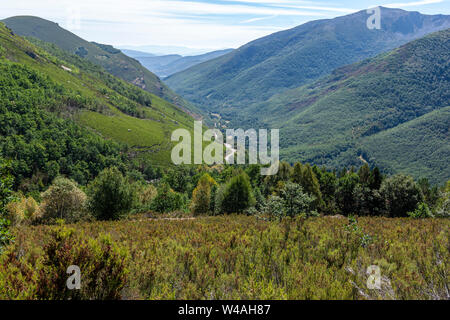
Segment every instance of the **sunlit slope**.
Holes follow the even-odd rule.
[[[444,182],[450,178],[450,171],[448,165],[449,152],[448,127],[450,120],[444,108],[448,107],[450,98],[450,28],[407,44],[398,49],[365,61],[336,70],[333,74],[312,84],[288,91],[250,109],[249,112],[263,114],[262,121],[269,127],[280,128],[282,157],[293,161],[299,159],[317,164],[338,167],[344,165],[360,165],[363,159],[373,165],[378,165],[388,172],[401,172],[411,173],[418,177],[425,176],[435,181]]]
[[[131,58],[124,54],[119,50],[111,46],[87,41],[68,31],[62,28],[56,23],[38,17],[28,16],[15,16],[2,21],[19,36],[33,37],[49,43],[55,44],[61,49],[77,55],[103,67],[108,72],[147,91],[173,103],[188,111],[196,111],[195,107],[185,101],[179,96],[172,91],[154,74],[141,65],[137,60]]]
[[[53,93],[55,101],[64,101],[55,105],[59,107],[52,106],[50,111],[63,118],[72,119],[105,138],[127,144],[130,148],[130,156],[145,156],[152,160],[155,164],[170,165],[170,152],[173,145],[170,141],[171,132],[178,128],[192,129],[194,119],[174,105],[158,97],[110,75],[104,70],[81,59],[69,55],[65,56],[70,62],[54,56],[24,39],[16,35],[0,24],[0,48],[1,62],[7,64],[17,64],[30,71],[36,71],[43,77],[62,89]],[[47,87],[41,87],[42,94],[47,94]],[[43,110],[48,109],[46,105],[41,105]],[[66,99],[63,95],[71,97]],[[6,74],[2,76],[12,76]]]

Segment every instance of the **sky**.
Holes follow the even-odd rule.
[[[250,41],[278,31],[288,29],[312,20],[333,18],[376,6],[392,7],[429,14],[450,14],[450,0],[332,0],[309,1],[287,0],[74,0],[0,0],[0,19],[18,15],[35,15],[58,23],[63,27],[88,40],[123,47],[142,49],[146,46],[159,46],[173,53],[186,53],[186,48],[200,52],[228,48],[236,48]]]

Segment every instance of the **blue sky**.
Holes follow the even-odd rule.
[[[0,19],[16,15],[36,15],[57,22],[62,26],[88,40],[111,44],[118,46],[143,46],[147,45],[174,46],[207,49],[235,48],[257,38],[313,20],[331,18],[380,5],[431,14],[450,14],[450,0],[365,0],[351,1],[347,0],[333,1],[329,0],[313,1],[283,0],[118,0],[19,0],[11,1],[0,0]]]

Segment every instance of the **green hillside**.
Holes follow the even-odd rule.
[[[250,116],[257,113],[261,122],[265,125],[274,128],[280,128],[282,157],[292,161],[299,160],[336,167],[344,165],[361,165],[363,159],[373,165],[378,165],[388,172],[405,172],[420,176],[425,176],[436,182],[443,182],[449,179],[450,173],[448,166],[449,148],[448,125],[450,121],[448,109],[450,98],[450,28],[412,42],[393,51],[359,63],[338,69],[329,76],[305,86],[287,92],[246,110]]]
[[[314,21],[255,40],[230,53],[171,76],[164,80],[172,89],[208,112],[220,113],[223,117],[240,125],[248,121],[246,109],[254,103],[261,102],[288,89],[295,88],[327,75],[337,68],[366,59],[398,47],[403,44],[433,32],[445,29],[450,27],[450,16],[440,15],[433,16],[396,9],[381,8],[381,30],[369,30],[365,24],[369,16],[365,10],[345,16],[332,19]]]
[[[119,50],[111,46],[87,41],[62,28],[56,23],[32,16],[15,16],[2,21],[17,34],[21,36],[37,38],[45,42],[56,44],[61,49],[77,55],[103,67],[107,71],[112,74],[143,89],[175,104],[187,111],[196,112],[195,107],[185,101],[168,88],[157,76],[145,68],[136,60],[131,58],[124,54]]]
[[[157,167],[169,165],[172,146],[170,139],[171,132],[178,128],[192,129],[194,119],[172,104],[131,84],[112,76],[104,70],[88,61],[60,50],[59,56],[55,56],[16,35],[0,23],[0,157],[11,160],[17,184],[32,185],[47,183],[51,178],[60,173],[71,177],[83,184],[94,177],[105,167],[116,165],[130,169],[145,170],[145,166],[150,165]],[[58,53],[59,48],[52,48],[54,52]]]

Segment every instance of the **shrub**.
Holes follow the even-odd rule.
[[[422,202],[422,203],[419,204],[417,209],[415,211],[407,213],[409,217],[414,218],[429,218],[434,217],[427,204]]]
[[[85,193],[78,188],[76,182],[63,177],[57,177],[47,191],[42,194],[42,201],[40,209],[42,213],[42,220],[45,222],[54,223],[58,219],[63,219],[67,222],[72,223],[83,219],[87,217],[86,204],[87,198]]]
[[[130,210],[136,202],[137,196],[136,189],[122,174],[116,167],[112,167],[101,172],[98,176],[88,187],[89,207],[94,215],[99,220],[115,220],[119,219]]]
[[[138,198],[141,205],[145,207],[149,207],[151,203],[156,196],[157,195],[157,191],[156,187],[151,184],[148,184],[142,188],[138,194]]]
[[[418,204],[424,200],[421,191],[414,181],[412,177],[399,174],[386,179],[381,183],[380,192],[385,201],[387,215],[391,217],[406,217],[408,212],[412,212],[416,209]]]
[[[194,215],[205,214],[209,212],[211,207],[211,199],[212,187],[217,184],[214,179],[210,175],[206,173],[200,178],[196,188],[193,190],[191,206],[191,210]]]
[[[125,252],[117,247],[108,236],[101,236],[97,239],[88,238],[83,234],[75,234],[74,230],[59,227],[51,231],[50,238],[43,248],[42,256],[35,254],[29,254],[20,258],[17,254],[18,248],[11,248],[4,256],[0,263],[0,299],[20,298],[25,299],[53,299],[58,300],[73,299],[94,300],[103,299],[120,299],[122,290],[126,282],[128,271],[126,267],[127,260]],[[81,288],[77,290],[69,290],[66,284],[69,276],[66,271],[70,265],[79,266],[81,273]]]
[[[12,225],[31,224],[35,222],[42,217],[42,212],[38,204],[33,197],[27,197],[21,196],[16,200],[9,203],[6,207],[6,214],[7,218],[11,221]]]
[[[225,213],[241,213],[247,209],[255,204],[255,200],[253,194],[250,182],[248,176],[244,173],[242,173],[232,178],[231,178],[229,182],[221,188],[219,189],[218,194],[216,198],[216,212]]]
[[[183,208],[185,202],[182,195],[172,190],[167,183],[163,183],[158,190],[157,196],[153,200],[150,206],[150,209],[156,212],[164,213],[168,212],[172,212]]]
[[[289,217],[293,217],[298,215],[303,214],[307,216],[312,215],[316,215],[312,211],[315,198],[307,193],[303,192],[303,188],[299,185],[291,182],[287,182],[283,188],[279,192],[279,196],[273,196],[269,199],[268,204],[268,213],[274,217],[280,218],[288,216]]]

